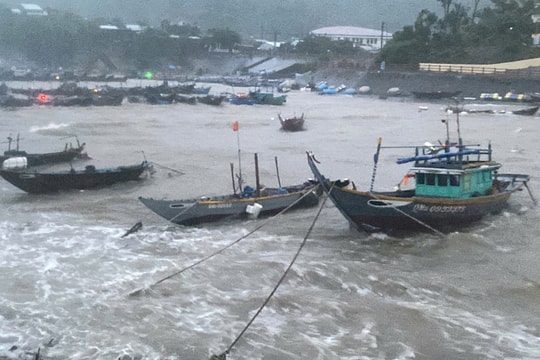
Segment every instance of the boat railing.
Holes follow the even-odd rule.
[[[409,162],[415,162],[415,166],[426,165],[432,163],[464,164],[482,162],[488,162],[492,161],[492,153],[491,144],[489,144],[488,148],[480,148],[479,145],[460,145],[451,147],[447,146],[444,146],[437,148],[430,146],[415,146],[415,155],[411,157],[398,158],[397,163],[401,164]]]

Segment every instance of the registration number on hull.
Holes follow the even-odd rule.
[[[422,204],[416,204],[413,208],[414,213],[415,212],[419,212],[442,213],[464,213],[466,208],[465,206],[453,205],[430,205],[430,206]]]
[[[214,209],[231,208],[232,206],[232,204],[228,203],[225,203],[221,204],[212,204],[208,205],[208,208],[210,209]]]

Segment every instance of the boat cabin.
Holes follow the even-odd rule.
[[[497,171],[502,165],[491,160],[491,146],[487,149],[467,149],[463,147],[433,154],[418,147],[415,157],[409,158],[409,161],[415,161],[415,166],[408,172],[414,174],[415,180],[415,195],[425,197],[438,197],[460,199],[487,195],[492,192]],[[402,159],[397,161],[406,162]]]
[[[492,191],[493,183],[495,179],[495,173],[501,165],[496,163],[479,165],[478,167],[459,170],[455,169],[440,169],[416,167],[410,170],[414,173],[416,183],[415,192],[415,196],[455,198],[465,198],[488,195]]]

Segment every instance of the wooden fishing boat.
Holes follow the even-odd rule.
[[[188,226],[227,220],[256,218],[262,216],[274,215],[289,207],[294,208],[308,207],[317,205],[319,198],[317,182],[308,181],[302,184],[277,188],[263,188],[258,191],[248,186],[244,187],[244,191],[240,194],[233,194],[221,196],[201,197],[197,199],[177,200],[170,200],[139,197],[140,201],[151,210],[166,220],[176,224]]]
[[[197,97],[197,101],[204,104],[218,106],[222,104],[222,102],[228,97],[225,95],[217,95],[207,94],[209,95],[201,96]]]
[[[254,91],[249,91],[249,97],[253,100],[255,104],[268,105],[283,105],[286,101],[287,95],[277,95],[277,96],[272,93],[268,92]]]
[[[285,118],[281,116],[282,115],[278,113],[278,117],[280,121],[281,125],[281,128],[286,131],[293,131],[291,132],[299,131],[303,130],[303,126],[305,121],[304,118],[304,113],[299,117],[294,116],[294,117]]]
[[[314,206],[318,203],[321,192],[316,181],[307,181],[301,184],[289,186],[281,186],[276,157],[276,168],[279,186],[275,188],[269,188],[262,186],[259,182],[257,153],[255,156],[255,164],[256,184],[255,188],[248,186],[243,186],[243,179],[241,173],[237,175],[238,185],[235,181],[233,166],[231,162],[231,171],[234,194],[215,196],[203,196],[195,199],[177,200],[156,199],[145,197],[139,197],[140,201],[151,210],[166,220],[179,225],[194,225],[225,220],[236,219],[256,218],[260,216],[273,215],[289,208],[298,208]],[[233,128],[239,129],[237,123]]]
[[[108,186],[120,182],[125,182],[133,180],[138,180],[145,170],[151,170],[151,166],[146,160],[141,163],[129,166],[122,166],[98,169],[92,165],[86,166],[84,170],[74,170],[74,169],[63,171],[44,171],[9,169],[1,169],[0,174],[5,180],[24,191],[31,193],[48,193],[74,189],[81,190]]]
[[[413,95],[417,98],[424,99],[438,99],[451,98],[457,96],[462,93],[460,92],[462,91],[411,91]]]
[[[535,107],[531,107],[512,111],[512,114],[518,115],[531,116],[535,115],[540,107],[538,106],[533,106]]]
[[[529,175],[519,174],[505,174],[497,173],[502,164],[493,161],[491,146],[480,148],[465,146],[460,139],[457,145],[451,147],[449,142],[437,149],[429,145],[417,146],[413,156],[396,160],[399,164],[413,162],[414,166],[408,172],[395,190],[385,192],[357,190],[352,181],[330,180],[322,175],[317,166],[317,162],[313,154],[308,154],[308,163],[316,178],[335,205],[350,223],[358,230],[375,231],[422,229],[453,230],[457,227],[472,223],[491,213],[497,213],[505,207],[510,196],[515,192],[526,188],[534,202],[535,200],[528,187]],[[380,148],[380,138],[376,154],[372,180],[372,186]],[[415,185],[410,187],[409,181]]]
[[[26,157],[26,166],[36,166],[56,163],[67,162],[71,161],[78,157],[81,157],[85,148],[85,143],[80,143],[77,138],[77,147],[74,147],[70,144],[66,144],[64,150],[55,152],[45,153],[28,153],[25,151],[19,149],[19,136],[17,136],[16,144],[17,144],[15,149],[11,149],[12,138],[8,136],[8,150],[4,151],[3,155],[0,155],[0,164],[3,164],[4,161],[10,158],[19,157]]]

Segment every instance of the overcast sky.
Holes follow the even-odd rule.
[[[281,36],[299,36],[319,27],[330,26],[356,26],[379,29],[384,22],[386,31],[394,32],[414,23],[419,12],[424,8],[442,15],[442,8],[438,0],[276,0],[270,1],[250,0],[46,0],[32,1],[22,1],[37,4],[44,8],[48,7],[69,11],[86,18],[104,18],[108,19],[119,18],[125,23],[135,23],[141,21],[157,27],[162,19],[174,22],[182,21],[198,25],[205,30],[212,27],[225,28],[253,35],[262,32],[280,32]],[[453,0],[471,8],[475,0]],[[17,6],[21,1],[0,0],[0,2],[9,6]],[[491,0],[481,0],[481,6],[491,6]]]

